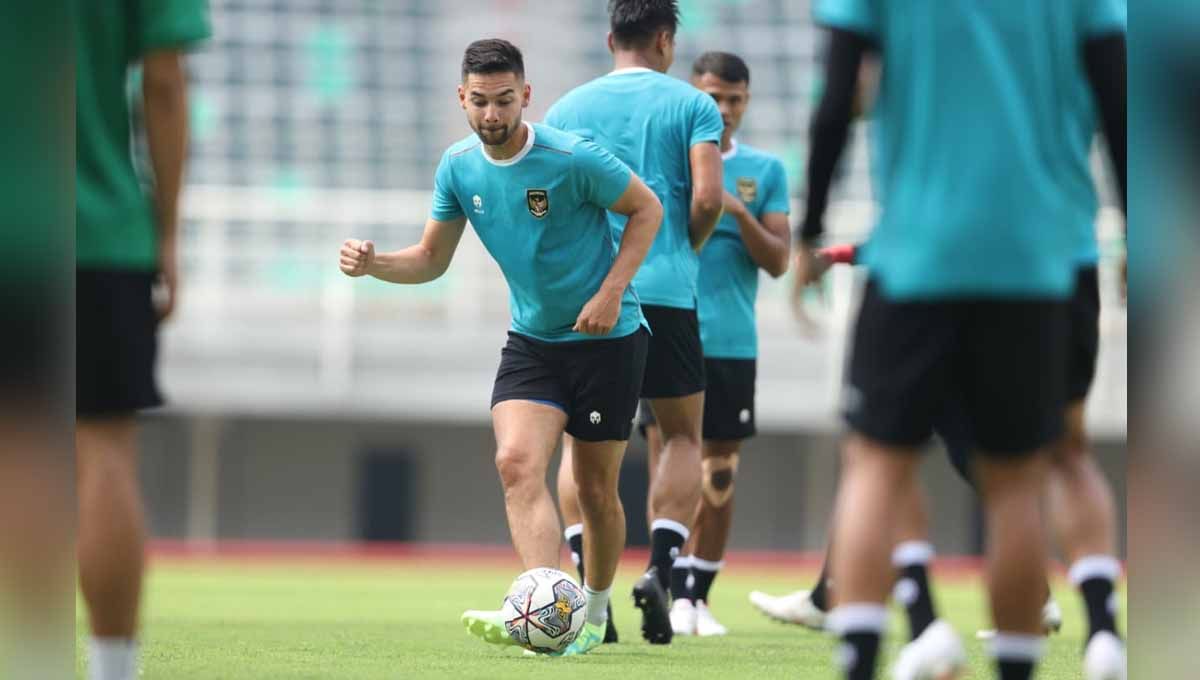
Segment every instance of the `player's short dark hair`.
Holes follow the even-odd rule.
[[[520,79],[524,77],[525,73],[522,53],[514,44],[502,39],[483,39],[471,43],[466,49],[462,63],[462,77],[464,81],[469,74],[515,73]]]
[[[740,57],[732,53],[716,51],[711,51],[703,54],[694,62],[692,72],[694,77],[698,77],[708,74],[714,75],[725,81],[732,83],[744,83],[748,86],[750,82],[750,71],[745,61]]]
[[[610,27],[615,45],[622,48],[637,48],[646,46],[658,32],[665,30],[674,35],[677,31],[679,20],[678,0],[610,0],[608,7],[610,18]]]

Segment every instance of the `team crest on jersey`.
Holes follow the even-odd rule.
[[[543,189],[527,189],[527,203],[529,211],[533,216],[540,219],[545,217],[549,211],[548,192]]]
[[[757,197],[757,182],[755,178],[751,177],[739,177],[736,181],[736,187],[738,195],[742,202],[748,204],[754,202]]]

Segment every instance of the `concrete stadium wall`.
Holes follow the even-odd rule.
[[[505,544],[509,541],[500,486],[492,463],[493,441],[490,429],[479,425],[307,419],[198,419],[173,413],[147,418],[143,434],[143,480],[154,536],[161,538],[185,538],[206,526],[209,539],[352,541],[362,537],[362,494],[369,454],[405,459],[411,470],[396,491],[405,497],[386,500],[409,508],[407,527],[411,540]],[[837,476],[836,436],[768,433],[751,440],[742,454],[731,548],[818,551],[824,544]],[[974,554],[981,540],[978,510],[972,491],[957,478],[937,449],[926,457],[922,473],[929,496],[934,540],[942,554]],[[645,534],[640,480],[645,461],[645,444],[636,436],[627,455],[630,482],[622,484],[632,543]],[[1118,495],[1122,553],[1125,545],[1125,441],[1097,442],[1097,454]],[[207,473],[194,456],[199,422],[213,438],[216,465]],[[211,476],[208,484],[197,485],[197,474]]]

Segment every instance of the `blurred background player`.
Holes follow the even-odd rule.
[[[76,414],[79,582],[90,621],[89,672],[94,680],[130,680],[138,675],[138,617],[144,565],[145,524],[138,471],[138,411],[162,404],[154,377],[158,327],[177,305],[179,200],[188,142],[188,111],[184,51],[210,36],[205,0],[121,0],[112,2],[76,2],[76,262]],[[148,197],[143,190],[133,162],[127,79],[131,66],[138,63],[153,187]]]
[[[673,62],[679,13],[676,0],[611,0],[608,45],[614,57],[614,71],[568,92],[546,113],[546,125],[578,133],[614,153],[637,173],[663,202],[664,220],[654,244],[634,282],[652,333],[641,394],[651,402],[664,438],[663,452],[648,463],[656,470],[650,490],[651,554],[647,572],[633,589],[634,602],[643,612],[642,636],[652,643],[669,644],[672,634],[669,616],[669,572],[684,545],[701,493],[701,442],[705,375],[696,305],[699,262],[697,252],[713,231],[722,212],[721,116],[712,98],[681,81],[664,75]],[[568,527],[565,535],[580,565],[582,546],[578,532],[579,503],[572,475],[573,443],[567,439],[558,476],[559,503]],[[619,234],[622,226],[614,221],[613,228]]]
[[[1083,598],[1089,626],[1084,657],[1084,677],[1090,680],[1124,678],[1126,662],[1123,643],[1117,631],[1113,592],[1121,567],[1116,555],[1116,514],[1111,487],[1091,455],[1084,423],[1085,400],[1094,377],[1098,350],[1100,298],[1097,265],[1099,256],[1094,225],[1078,223],[1078,274],[1074,293],[1069,303],[1066,430],[1050,456],[1048,505],[1052,527],[1070,567],[1068,576]],[[1099,115],[1107,139],[1122,208],[1126,203],[1125,140],[1125,84],[1124,7],[1117,5],[1095,15],[1099,20],[1080,50],[1096,107],[1077,111],[1083,152],[1075,156],[1074,177],[1091,182],[1086,153]],[[898,666],[920,665],[906,662],[905,657],[936,654],[937,642],[917,639],[936,617],[928,589],[926,566],[933,551],[927,541],[927,519],[922,498],[916,494],[897,515],[901,526],[892,558],[899,580],[895,592],[907,609],[914,643],[903,649]],[[828,607],[827,563],[814,589],[776,598],[755,591],[750,598],[761,610],[775,618],[820,628]],[[969,455],[974,448],[970,422],[958,403],[949,403],[935,427],[958,473],[974,485]],[[1058,630],[1062,623],[1062,612],[1046,587],[1047,598],[1041,612],[1044,631]],[[853,263],[857,248],[842,247],[834,258]],[[819,272],[829,265],[828,257],[816,266]],[[932,638],[945,638],[948,634],[936,630]],[[980,631],[981,637],[991,638],[995,631]]]
[[[723,635],[726,631],[709,610],[709,591],[722,564],[732,521],[734,492],[742,442],[755,434],[755,386],[758,348],[755,310],[760,268],[776,279],[787,271],[790,236],[788,187],[783,163],[775,156],[739,142],[734,138],[750,101],[750,71],[743,59],[726,51],[701,54],[692,67],[692,84],[712,97],[720,111],[724,128],[720,146],[724,165],[724,216],[701,251],[698,307],[707,385],[704,404],[702,463],[702,493],[685,554],[676,559],[671,573],[672,625],[675,634]]]
[[[446,272],[468,220],[509,283],[513,320],[492,393],[492,415],[497,447],[495,463],[501,479],[512,542],[525,568],[558,567],[561,529],[545,479],[548,463],[564,430],[575,438],[579,506],[589,550],[585,589],[589,598],[586,627],[564,654],[584,654],[602,641],[611,586],[625,538],[625,518],[617,492],[618,472],[630,431],[645,362],[648,333],[631,281],[651,245],[663,214],[658,198],[621,161],[592,142],[547,126],[526,124],[521,117],[531,98],[520,50],[504,40],[482,40],[471,44],[464,53],[459,98],[474,134],[448,148],[437,170],[431,215],[420,243],[407,249],[376,255],[371,241],[348,240],[341,249],[340,269],[350,276],[369,275],[391,283],[416,284],[434,280]],[[467,611],[462,618],[471,633],[493,644],[513,644],[497,611]],[[610,234],[608,210],[627,219],[618,249]]]
[[[989,583],[997,628],[992,648],[1002,680],[1029,679],[1042,652],[1041,625],[1045,558],[1041,533],[1040,503],[1045,465],[1040,452],[1061,435],[1067,383],[1060,370],[1068,344],[1066,300],[1074,290],[1078,232],[1091,227],[1097,204],[1086,162],[1094,127],[1087,124],[1092,104],[1084,64],[1084,43],[1124,21],[1113,3],[1087,3],[1051,9],[1018,2],[987,8],[963,4],[873,5],[857,0],[827,0],[816,5],[817,19],[833,29],[826,96],[814,122],[809,205],[802,232],[805,247],[819,238],[831,171],[845,143],[858,71],[864,53],[878,45],[885,63],[877,118],[885,207],[864,255],[871,273],[854,336],[844,411],[852,428],[836,509],[832,564],[837,604],[827,625],[843,639],[842,665],[849,680],[872,678],[887,612],[882,606],[891,579],[887,565],[895,524],[893,513],[915,489],[916,448],[927,438],[946,398],[962,398],[978,451],[974,469],[983,491],[989,538]],[[993,120],[996,137],[965,139],[966,121]],[[935,59],[931,46],[960,40],[955,60]],[[1029,36],[1029,11],[1046,14],[1039,35]],[[811,249],[800,249],[801,273],[817,269]],[[926,676],[953,669],[929,667]]]

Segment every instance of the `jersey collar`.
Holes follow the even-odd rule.
[[[722,153],[722,159],[727,160],[731,159],[736,156],[739,150],[739,146],[737,141],[735,138],[731,138],[731,148],[727,151]]]
[[[490,163],[497,166],[510,166],[515,164],[522,160],[530,151],[534,145],[535,137],[535,131],[532,125],[527,121],[522,121],[528,132],[527,141],[519,152],[511,158],[502,160],[493,159],[486,151],[486,145],[480,144],[481,153],[486,160]]]
[[[632,73],[653,72],[652,69],[645,67],[638,67],[627,67],[613,70],[607,75],[619,75]]]

